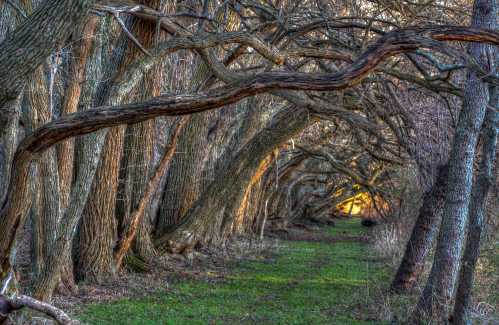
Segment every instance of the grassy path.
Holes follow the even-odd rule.
[[[161,290],[153,297],[89,305],[79,317],[87,324],[265,324],[381,324],[371,319],[363,312],[373,294],[370,290],[369,282],[381,279],[383,271],[381,265],[372,259],[366,244],[356,240],[348,240],[335,243],[283,241],[275,259],[258,261],[245,261],[236,264],[226,278],[221,282],[215,283],[199,280],[188,280],[175,284],[168,292]],[[364,231],[357,220],[339,221],[336,227],[325,230],[333,237],[358,236]]]

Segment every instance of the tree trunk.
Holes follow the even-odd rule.
[[[172,158],[175,152],[179,135],[181,130],[188,119],[184,116],[175,127],[171,135],[169,146],[165,151],[153,175],[149,180],[143,196],[140,201],[136,210],[131,214],[130,221],[126,225],[118,241],[114,255],[114,259],[117,271],[119,270],[122,264],[123,259],[130,247],[136,235],[139,230],[139,226],[146,213],[146,208],[150,203]]]
[[[116,192],[107,186],[118,186],[106,177],[110,177],[109,170],[111,166],[117,174],[119,158],[115,159],[106,151],[110,149],[120,155],[122,148],[122,138],[113,136],[118,132],[123,131],[125,126],[103,131],[96,139],[85,139],[82,143],[81,150],[82,154],[77,162],[81,169],[86,170],[89,156],[85,149],[89,145],[94,141],[98,142],[100,155],[99,161],[94,170],[95,176],[86,190],[88,196],[82,211],[77,247],[76,260],[76,279],[81,280],[87,280],[91,282],[102,282],[106,278],[114,275],[112,256],[113,245],[116,238],[116,227],[114,213],[106,213],[110,210],[114,212]],[[99,98],[104,95],[98,91],[103,92],[105,97],[106,89],[97,89],[97,82],[86,90],[82,96],[81,103],[94,103],[102,100],[111,103],[120,103],[128,96],[129,92],[140,79],[138,78],[128,86],[127,82],[119,81],[119,76],[123,71],[125,59],[123,54],[117,54],[109,58],[104,55],[107,46],[111,47],[115,45],[109,40],[105,40],[103,49],[98,43],[102,40],[98,37],[94,48],[93,61],[87,63],[87,69],[91,70],[85,74],[95,74],[95,80],[111,79],[111,87],[109,97]],[[112,28],[112,24],[107,24],[100,30],[104,33]],[[106,71],[101,71],[106,64],[114,67]]]
[[[209,149],[209,145],[206,139],[208,135],[210,122],[216,115],[212,111],[191,116],[184,130],[180,135],[178,146],[178,153],[174,156],[168,172],[156,227],[156,235],[160,236],[175,227],[200,195],[204,164],[205,159]]]
[[[103,155],[96,173],[91,193],[87,202],[84,212],[80,229],[80,236],[78,266],[78,277],[80,280],[84,279],[89,282],[100,283],[104,281],[109,276],[114,274],[112,254],[116,235],[115,213],[116,196],[118,184],[119,164],[123,143],[123,138],[120,134],[124,131],[124,127],[112,128],[107,135],[103,150]]]
[[[75,24],[77,24],[85,18],[87,10],[93,5],[95,1],[87,0],[68,0],[62,2],[58,0],[49,0],[43,2],[33,14],[29,16],[28,23],[23,23],[4,42],[0,44],[0,61],[2,64],[0,67],[0,107],[3,107],[5,103],[14,99],[18,96],[27,78],[39,67],[61,42],[66,39]]]
[[[391,285],[392,290],[400,293],[409,291],[415,287],[424,268],[426,258],[432,247],[434,237],[438,230],[440,224],[441,216],[445,195],[446,183],[448,175],[448,167],[446,165],[439,167],[437,177],[435,182],[425,194],[423,198],[423,202],[405,250],[404,255]]]
[[[78,264],[78,279],[100,283],[106,278],[115,274],[115,267],[113,259],[113,251],[117,233],[117,214],[121,214],[119,219],[124,224],[130,221],[130,209],[136,209],[149,174],[149,165],[152,157],[154,126],[154,121],[147,121],[139,125],[129,126],[126,133],[128,142],[124,148],[126,126],[121,126],[110,129],[106,139],[101,162],[98,169],[91,194],[88,201],[80,230],[80,246]],[[158,83],[161,79],[157,64],[154,69],[149,69],[140,78],[145,84],[133,90],[142,100],[159,94]],[[134,28],[134,32],[139,34],[139,39],[144,46],[151,47],[155,40],[155,25],[148,22],[136,21]],[[150,239],[145,217],[139,226],[138,237],[142,254],[151,256],[153,249]],[[120,72],[124,71],[128,66],[142,54],[135,46],[130,46],[128,50]],[[124,176],[124,184],[125,192],[118,193],[120,176]],[[124,149],[126,152],[126,160],[122,161]],[[131,101],[132,97],[130,93],[127,99]]]
[[[76,151],[77,161],[77,172],[70,196],[69,204],[57,229],[56,239],[48,257],[42,273],[38,279],[34,289],[34,296],[44,300],[49,300],[56,286],[61,270],[65,266],[64,259],[71,254],[71,246],[76,232],[76,228],[81,219],[92,185],[108,130],[104,129],[82,137]],[[94,43],[92,54],[86,66],[86,76],[94,82],[87,83],[83,90],[80,101],[83,111],[93,107],[101,95],[98,90],[99,80],[110,80],[113,84],[108,93],[104,92],[104,104],[115,105],[121,103],[130,90],[139,82],[140,78],[128,78],[114,77],[122,56],[119,52],[109,61],[113,63],[112,67],[104,75],[102,69],[102,60],[107,60],[106,51],[102,51],[104,30],[106,26],[105,20],[101,20],[101,24]]]
[[[459,264],[467,219],[472,183],[475,149],[488,102],[488,87],[474,71],[468,71],[462,109],[460,113],[449,162],[449,174],[442,217],[442,224],[440,229],[436,251],[429,279],[422,294],[414,315],[415,320],[430,318],[438,322],[446,322],[448,318],[459,268]],[[486,27],[493,30],[497,30],[497,2],[493,0],[475,0],[472,22],[472,27]],[[492,49],[484,44],[474,43],[469,46],[471,55],[481,66],[489,71],[495,71],[495,62],[490,61]]]
[[[96,168],[95,156],[99,154],[103,140],[103,131],[87,136],[81,139],[82,144],[79,149],[78,173],[64,212],[58,223],[50,233],[53,239],[47,247],[47,252],[34,286],[33,292],[34,296],[42,300],[47,301],[51,299],[54,290],[60,282],[61,291],[75,292],[76,288],[73,271],[71,249],[74,229],[80,218]],[[98,37],[96,42],[91,38],[92,45],[90,51],[90,60],[85,68],[87,77],[97,80],[101,77],[100,65],[102,40]],[[97,90],[97,83],[87,83],[81,95],[82,109],[88,109],[92,106]],[[96,27],[99,20],[96,16],[88,20],[88,25]],[[60,242],[63,238],[68,238],[68,243],[64,244]],[[80,98],[72,99],[78,102]],[[57,180],[57,185],[62,184]],[[53,172],[57,174],[57,169]],[[55,147],[54,154],[55,160]]]
[[[482,160],[479,168],[478,176],[474,185],[470,204],[468,229],[465,249],[461,265],[459,281],[453,315],[454,323],[460,325],[471,324],[470,314],[471,302],[471,298],[475,268],[480,252],[480,247],[481,235],[484,229],[485,223],[487,200],[490,190],[494,183],[495,177],[493,171],[496,158],[496,153],[498,129],[499,118],[498,95],[498,89],[496,85],[489,88],[490,95],[489,108],[486,114],[482,136],[483,140],[482,149]]]
[[[21,96],[17,96],[17,98],[8,102],[4,107],[0,107],[0,200],[3,201],[7,191],[7,185],[9,182],[12,162],[17,145],[19,129],[19,123],[21,112],[20,102],[21,100]],[[11,30],[15,28],[16,24],[16,15],[15,11],[7,2],[3,2],[0,5],[0,42],[3,42]]]
[[[75,60],[71,62],[68,79],[69,79],[62,106],[61,111],[62,116],[77,112],[79,102],[82,88],[81,86],[84,81],[84,75],[86,62],[92,48],[93,39],[93,35],[96,29],[98,21],[97,17],[91,17],[78,27],[73,34],[72,41],[75,42],[72,53]],[[61,205],[64,210],[68,206],[70,193],[73,178],[74,158],[74,139],[68,139],[58,144],[57,149],[60,188],[61,196]]]
[[[186,245],[191,246],[195,245],[198,241],[216,244],[221,243],[231,228],[234,220],[242,206],[244,206],[249,186],[260,178],[265,170],[267,163],[266,159],[274,149],[315,121],[313,118],[309,119],[299,118],[302,114],[306,114],[306,109],[289,107],[278,112],[267,126],[253,137],[236,155],[226,169],[218,171],[215,179],[204,193],[188,212],[178,228],[172,233],[161,238],[158,245],[173,248]]]
[[[126,229],[132,221],[134,212],[138,209],[150,178],[155,144],[155,120],[151,120],[128,126],[125,134],[124,145],[124,153],[122,163],[120,179],[119,200],[118,205],[121,209],[119,218]],[[151,238],[151,223],[149,213],[145,211],[147,217],[141,218],[133,244],[133,250],[142,260],[149,261],[156,253]],[[139,100],[145,100],[160,95],[163,78],[163,64],[161,62],[143,76],[143,83],[137,92]],[[154,48],[156,42],[164,40],[164,32],[156,30],[156,23],[144,21],[138,21],[135,27],[136,33],[144,48]],[[162,13],[165,8],[162,0],[143,0],[139,2]],[[140,53],[135,53],[136,57]]]
[[[19,96],[18,98],[9,102],[0,109],[0,185],[0,199],[4,202],[6,196],[11,174],[12,164],[18,141],[18,135],[20,131],[19,126],[19,120],[21,115],[20,98]]]
[[[62,211],[61,207],[58,168],[55,149],[51,148],[43,153],[37,163],[36,198],[32,206],[33,214],[33,250],[35,277],[41,274],[47,258],[54,244],[57,225],[60,220]],[[52,108],[49,103],[51,102],[48,88],[46,82],[45,70],[43,66],[34,73],[33,78],[28,87],[28,95],[30,107],[30,116],[31,128],[35,129],[48,122],[52,119]]]

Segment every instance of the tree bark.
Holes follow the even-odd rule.
[[[155,120],[150,120],[137,124],[128,126],[125,133],[123,158],[121,164],[120,182],[118,207],[122,207],[118,218],[122,221],[123,228],[128,228],[129,224],[133,222],[133,214],[139,207],[147,186],[151,173],[155,142]],[[141,218],[133,244],[133,252],[144,261],[149,261],[156,253],[151,238],[151,223],[149,214],[146,210],[147,217]],[[153,68],[144,74],[142,86],[137,91],[137,100],[145,100],[160,95],[162,89],[163,73],[163,64],[159,62]],[[148,48],[154,48],[156,42],[164,40],[164,32],[156,29],[156,23],[138,20],[134,27],[135,32],[143,47]],[[142,0],[138,2],[162,13],[165,5],[159,0]],[[141,55],[135,49],[131,54],[130,61]]]
[[[0,275],[4,276],[9,266],[8,260],[15,236],[26,214],[25,199],[28,193],[29,183],[28,174],[30,163],[35,156],[52,145],[70,137],[87,134],[107,127],[143,121],[159,116],[168,116],[186,114],[212,109],[237,102],[244,98],[276,89],[313,90],[330,91],[348,88],[361,82],[371,70],[388,57],[423,47],[439,51],[446,47],[434,41],[453,40],[484,42],[499,44],[499,33],[491,30],[446,26],[426,27],[399,30],[388,33],[375,43],[348,68],[341,72],[330,74],[308,74],[281,72],[265,72],[242,82],[215,89],[206,94],[190,95],[166,95],[155,98],[145,103],[139,103],[110,107],[103,107],[88,111],[75,113],[47,124],[26,137],[20,145],[17,151],[7,197],[4,201],[0,215]],[[147,59],[139,62],[127,72],[124,88],[132,85],[137,81],[134,77],[152,65]],[[212,44],[207,40],[201,43],[196,43],[196,38],[190,37],[186,46],[210,47],[225,41],[221,40]],[[178,46],[180,40],[177,38],[169,44],[168,54]]]
[[[154,121],[147,121],[140,124],[111,128],[107,136],[102,158],[87,205],[80,230],[80,248],[78,266],[78,278],[86,281],[100,283],[110,276],[114,275],[116,270],[113,259],[113,251],[117,233],[117,216],[123,225],[130,223],[130,214],[136,209],[141,197],[143,189],[149,176],[149,165],[152,159],[154,125]],[[145,99],[159,94],[158,82],[162,79],[158,65],[154,65],[138,78],[145,83],[133,90],[137,97]],[[133,29],[139,36],[140,41],[144,46],[149,47],[153,45],[155,28],[151,23],[137,21]],[[153,255],[153,249],[145,217],[140,224],[136,243],[140,244],[141,253],[149,257]],[[138,48],[129,46],[119,73],[124,73],[128,66],[142,54]],[[124,188],[119,192],[121,179]],[[131,101],[132,97],[130,93],[127,99]]]
[[[38,277],[45,263],[45,259],[48,255],[55,239],[56,226],[61,216],[59,181],[57,166],[57,162],[54,148],[51,148],[43,153],[37,163],[36,198],[32,206],[33,214],[33,235],[34,269]],[[41,65],[32,76],[33,80],[28,84],[28,99],[30,106],[30,120],[31,128],[35,129],[52,120],[52,109],[49,104],[50,103],[48,88],[46,82],[45,69]]]
[[[203,165],[208,149],[208,144],[206,140],[209,122],[213,114],[208,112],[190,117],[188,122],[179,137],[178,152],[173,158],[171,166],[168,171],[166,182],[155,231],[157,236],[161,236],[176,226],[199,196],[201,187],[201,181]]]
[[[76,225],[79,221],[97,167],[95,157],[99,155],[102,145],[104,133],[102,131],[81,138],[81,144],[78,149],[79,158],[77,162],[78,172],[67,205],[59,222],[51,232],[53,239],[50,244],[42,266],[34,284],[33,293],[36,298],[46,301],[50,300],[54,290],[59,283],[62,291],[76,292],[76,286],[74,279],[73,264],[71,250]],[[92,46],[90,50],[88,62],[84,68],[87,77],[98,81],[101,77],[101,38],[91,39]],[[92,107],[97,91],[97,82],[85,84],[80,98],[74,99],[82,103],[80,109],[84,110]],[[61,243],[63,237],[68,239],[67,243]],[[97,22],[88,21],[90,25],[97,24]],[[58,279],[63,279],[62,283]]]
[[[73,34],[72,41],[77,43],[73,47],[72,53],[75,59],[71,63],[68,79],[69,79],[62,106],[61,111],[62,116],[77,112],[79,102],[83,83],[86,63],[92,49],[93,35],[96,29],[98,21],[97,17],[90,17],[75,30]],[[61,199],[61,205],[64,210],[68,206],[70,193],[73,178],[74,158],[74,139],[68,139],[58,144],[57,149],[58,164]]]
[[[486,209],[488,196],[495,180],[493,171],[496,158],[497,139],[499,122],[498,91],[497,87],[491,86],[489,89],[490,97],[489,104],[484,123],[482,137],[483,141],[482,148],[482,158],[477,178],[474,185],[472,193],[469,211],[469,220],[465,251],[462,260],[453,316],[455,324],[462,325],[472,323],[470,318],[471,300],[475,268],[479,255],[481,238],[485,225]]]
[[[407,292],[413,289],[416,285],[425,265],[425,259],[428,255],[432,247],[434,237],[439,228],[445,195],[446,184],[448,176],[448,166],[444,165],[439,168],[437,177],[435,182],[425,194],[423,198],[423,203],[419,210],[419,213],[404,252],[404,255],[391,285],[391,289],[399,293]]]
[[[246,197],[248,188],[261,177],[267,163],[266,159],[274,149],[305,128],[316,121],[314,118],[309,119],[299,118],[300,115],[306,113],[306,109],[292,106],[279,111],[269,124],[254,136],[236,155],[226,169],[218,171],[214,180],[200,198],[189,211],[179,226],[174,232],[162,237],[158,242],[161,247],[173,248],[186,245],[191,246],[195,245],[198,241],[216,244],[221,243],[230,231],[234,220]]]
[[[149,181],[137,209],[131,214],[130,221],[126,225],[118,241],[114,254],[114,260],[117,270],[121,269],[122,262],[125,255],[129,249],[136,235],[147,208],[150,203],[152,198],[155,193],[166,170],[176,150],[178,138],[181,130],[187,121],[186,116],[174,127],[169,144],[169,146],[163,155],[153,175]]]
[[[70,196],[70,202],[57,229],[56,240],[48,258],[43,271],[34,288],[34,295],[44,300],[49,300],[55,288],[61,269],[64,265],[63,261],[71,252],[71,247],[78,223],[80,222],[101,156],[103,146],[106,138],[107,130],[105,129],[83,137],[77,148],[77,172]],[[86,74],[92,82],[87,83],[87,87],[83,89],[81,102],[83,111],[93,106],[102,95],[98,90],[98,80],[107,79],[112,81],[109,91],[104,91],[103,102],[113,106],[121,102],[138,83],[140,78],[130,78],[119,75],[115,78],[116,68],[120,66],[122,56],[120,52],[109,61],[112,62],[110,71],[102,72],[101,60],[107,59],[106,51],[102,51],[102,38],[105,33],[100,31],[93,47],[93,53],[86,67]],[[106,28],[103,21],[100,28]]]
[[[3,107],[5,103],[18,97],[19,93],[27,79],[46,59],[62,41],[66,39],[74,25],[79,23],[86,15],[87,10],[93,5],[95,1],[87,0],[69,0],[65,1],[53,0],[49,0],[43,2],[35,12],[29,17],[27,21],[19,26],[5,41],[0,44],[0,61],[2,64],[0,67],[0,107]]]
[[[462,109],[460,113],[449,162],[449,175],[440,231],[434,260],[428,281],[418,303],[414,316],[414,320],[431,319],[438,322],[446,322],[449,316],[458,270],[468,213],[472,183],[475,150],[481,126],[483,122],[488,102],[488,91],[487,86],[477,75],[474,71],[468,71]],[[475,0],[472,21],[472,27],[486,27],[492,29],[497,29],[497,0]],[[482,66],[490,71],[495,71],[495,57],[490,55],[493,50],[482,44],[474,43],[469,46],[471,56]]]

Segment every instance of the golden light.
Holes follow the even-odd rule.
[[[371,199],[369,193],[365,192],[361,192],[350,198],[340,203],[336,206],[337,210],[345,214],[350,215],[358,215],[362,213],[366,207],[368,207]]]

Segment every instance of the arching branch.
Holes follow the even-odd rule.
[[[166,95],[157,97],[147,102],[100,108],[71,114],[43,126],[24,139],[15,155],[14,168],[7,197],[0,213],[0,266],[8,265],[8,256],[25,210],[22,206],[28,190],[28,170],[31,161],[37,154],[62,140],[72,137],[87,134],[103,128],[124,124],[136,123],[160,116],[168,116],[190,114],[217,108],[234,103],[251,96],[279,89],[329,91],[345,89],[360,83],[374,69],[383,61],[398,54],[425,48],[447,53],[448,49],[441,41],[458,41],[481,42],[499,45],[499,32],[491,30],[451,26],[432,26],[426,27],[402,29],[388,33],[382,37],[367,50],[349,67],[338,73],[315,74],[280,72],[272,72],[262,73],[246,80],[213,90],[204,94],[182,95]],[[204,48],[194,41],[193,48]]]

